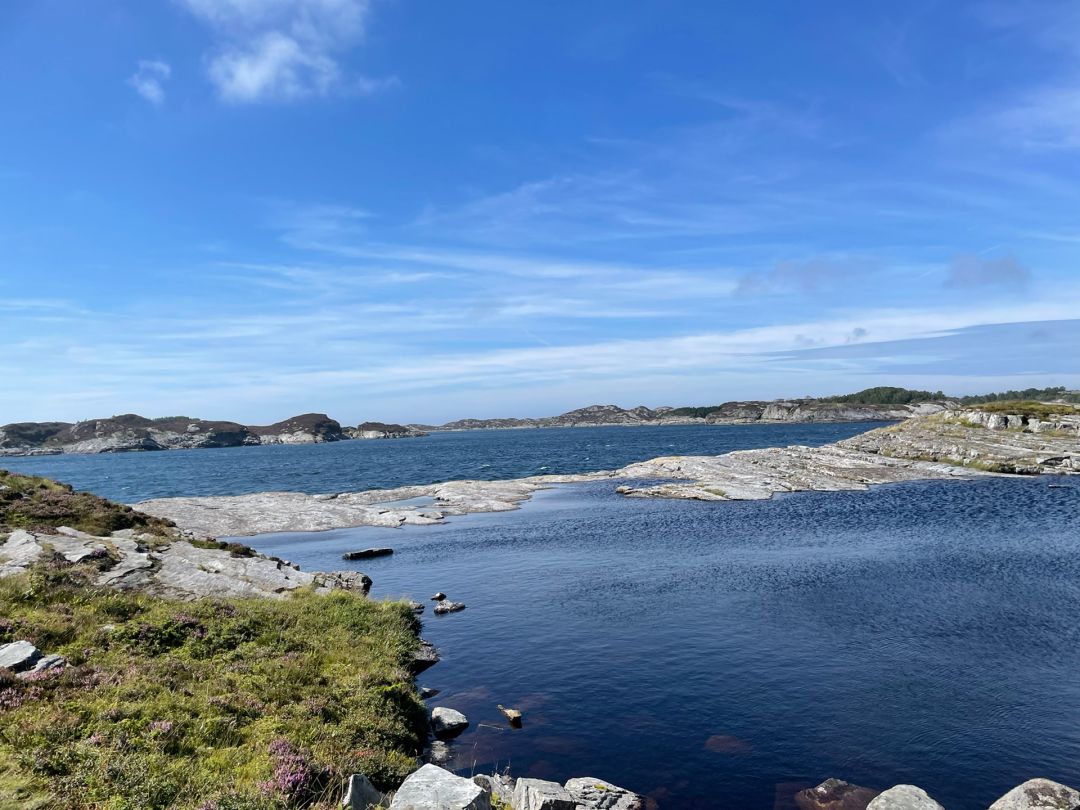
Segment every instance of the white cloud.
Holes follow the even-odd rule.
[[[363,38],[369,7],[367,0],[178,0],[194,15],[208,25],[219,41],[218,49],[208,60],[208,74],[222,99],[236,103],[283,101],[341,93],[369,94],[396,83],[396,79],[377,79],[349,75],[339,62],[339,56]]]
[[[165,99],[164,82],[171,77],[171,68],[168,63],[158,60],[139,60],[137,72],[128,79],[128,84],[147,100],[156,105],[162,104]]]

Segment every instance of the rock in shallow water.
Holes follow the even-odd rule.
[[[488,794],[484,789],[470,780],[457,776],[433,764],[426,764],[407,778],[396,793],[389,810],[490,810],[490,802]]]
[[[1080,810],[1080,792],[1061,784],[1047,779],[1039,778],[1030,780],[1015,788],[990,806],[990,810]]]
[[[944,810],[941,805],[932,799],[926,792],[919,788],[911,785],[898,785],[883,792],[867,805],[867,810]]]
[[[456,736],[462,732],[469,726],[469,722],[465,715],[453,709],[445,707],[434,707],[431,713],[431,726],[436,736],[447,738]]]
[[[421,639],[420,647],[414,654],[410,669],[413,675],[419,674],[439,662],[440,658],[435,647],[431,642]]]
[[[799,810],[865,810],[871,801],[878,795],[878,791],[848,783],[839,779],[831,778],[814,787],[802,791],[795,795],[795,802]]]
[[[467,606],[463,603],[455,602],[443,599],[438,602],[434,607],[433,612],[438,615],[443,615],[464,610]]]
[[[392,548],[369,548],[369,549],[347,552],[342,555],[342,559],[348,561],[358,560],[390,555],[394,553]]]

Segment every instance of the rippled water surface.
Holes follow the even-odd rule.
[[[230,494],[265,491],[343,492],[463,479],[505,479],[541,474],[574,473],[617,468],[633,462],[670,454],[718,454],[738,449],[795,444],[820,445],[854,435],[884,423],[850,423],[846,424],[629,427],[498,430],[439,433],[413,439],[347,441],[318,445],[266,446],[100,455],[72,455],[0,458],[0,468],[53,477],[104,496],[128,503],[155,497]]]
[[[314,568],[340,567],[343,550],[391,544],[394,556],[357,565],[375,579],[375,595],[426,598],[438,589],[469,605],[462,614],[425,618],[425,635],[440,647],[445,660],[421,676],[421,683],[444,691],[433,702],[464,710],[474,725],[454,743],[454,767],[466,772],[508,767],[516,774],[558,779],[586,775],[602,777],[656,797],[663,808],[788,808],[793,791],[832,776],[880,788],[910,781],[925,788],[951,810],[984,809],[1006,790],[1037,774],[1080,785],[1080,491],[1048,478],[919,483],[885,486],[866,493],[802,493],[765,502],[711,503],[626,499],[614,494],[612,482],[566,486],[542,493],[518,512],[464,517],[442,526],[256,537],[255,546]],[[510,731],[495,706],[500,703],[525,711],[524,728]]]

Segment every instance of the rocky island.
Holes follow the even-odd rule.
[[[1080,473],[1080,409],[1065,403],[1000,403],[922,415],[830,445],[815,448],[798,446],[737,451],[718,456],[665,456],[610,471],[564,475],[543,475],[511,480],[458,481],[357,492],[311,495],[293,492],[256,493],[249,495],[154,499],[137,504],[141,511],[175,521],[194,531],[213,536],[237,536],[283,531],[314,531],[359,526],[393,526],[436,523],[455,515],[512,510],[538,490],[559,484],[604,480],[619,482],[618,492],[631,497],[662,497],[720,501],[768,498],[778,492],[861,490],[876,484],[1000,474]],[[397,502],[420,497],[432,498],[431,506],[402,506]],[[664,483],[640,483],[660,479]]]

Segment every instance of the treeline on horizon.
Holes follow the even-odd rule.
[[[861,405],[904,405],[951,400],[966,405],[974,405],[992,402],[1020,400],[1026,401],[1039,400],[1055,400],[1080,404],[1080,392],[1070,391],[1063,386],[1026,389],[957,397],[948,396],[941,391],[928,391],[885,386],[878,386],[850,394],[825,397],[807,397],[795,401]],[[722,409],[723,405],[675,408],[667,413],[670,415],[703,418]]]

